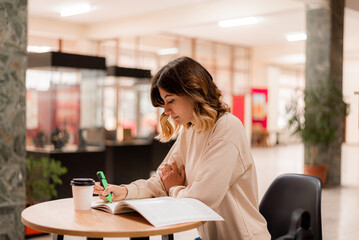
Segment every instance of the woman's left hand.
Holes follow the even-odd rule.
[[[182,185],[184,184],[185,176],[185,170],[184,165],[182,165],[180,171],[178,168],[175,160],[173,158],[170,160],[170,164],[166,163],[165,163],[158,169],[158,173],[165,187],[167,192],[169,192],[169,189],[174,186]]]

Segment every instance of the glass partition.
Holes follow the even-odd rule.
[[[150,72],[149,70],[115,67],[118,71],[108,71],[108,74],[117,75],[115,76],[107,76],[104,89],[104,111],[105,127],[107,131],[107,139],[118,141],[129,140],[133,138],[151,138],[155,130],[157,123],[157,110],[152,106],[150,98]]]
[[[46,151],[44,152],[61,151],[96,150],[105,146],[103,120],[103,83],[106,73],[104,69],[79,68],[73,67],[51,66],[51,62],[48,66],[33,66],[33,59],[29,56],[29,67],[26,73],[26,86],[27,90],[26,99],[26,107],[27,111],[26,118],[27,129],[26,144],[27,150]]]

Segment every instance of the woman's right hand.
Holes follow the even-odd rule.
[[[101,186],[99,182],[96,182],[95,184],[93,193],[99,195],[99,199],[100,198],[105,201],[109,201],[106,198],[106,197],[109,193],[112,194],[113,199],[111,200],[115,201],[119,201],[122,200],[126,198],[128,192],[126,187],[122,185],[121,186],[115,185],[110,185],[105,189]]]

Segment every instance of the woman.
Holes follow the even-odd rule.
[[[163,196],[195,198],[202,201],[223,217],[226,221],[208,222],[197,229],[202,240],[223,239],[261,240],[270,239],[265,220],[259,212],[258,207],[257,179],[256,172],[243,126],[240,120],[231,114],[227,105],[221,101],[221,94],[207,70],[193,59],[186,57],[181,57],[167,64],[152,78],[151,95],[152,104],[156,107],[165,108],[160,120],[161,132],[157,137],[164,142],[169,140],[175,133],[179,133],[178,138],[154,176],[146,180],[138,180],[128,185],[111,185],[105,190],[97,184],[95,188],[95,193],[100,194],[102,199],[111,192],[115,200],[157,197]]]

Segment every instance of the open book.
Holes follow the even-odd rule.
[[[92,208],[108,212],[113,214],[117,214],[135,211],[139,213],[153,225],[157,227],[181,223],[196,221],[223,221],[224,219],[209,207],[197,199],[189,198],[158,197],[158,198],[139,199],[118,201],[119,202],[106,203],[101,200],[92,202]]]

